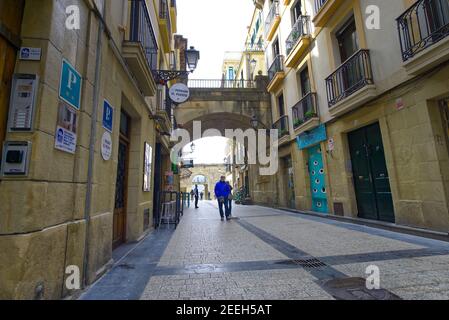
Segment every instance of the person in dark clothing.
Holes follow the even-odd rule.
[[[196,209],[200,208],[198,206],[199,194],[198,185],[195,185],[195,187],[193,191],[194,192],[195,202],[195,209]]]
[[[202,191],[200,194],[201,201],[203,201],[203,197],[204,193]]]
[[[190,193],[191,197],[192,202],[194,199],[194,192],[192,189]]]
[[[232,205],[233,197],[232,192],[233,188],[230,184],[229,181],[226,181],[226,182],[230,189],[230,193],[228,197],[228,198],[229,214],[230,212],[229,216],[232,216]]]
[[[215,195],[218,200],[219,212],[220,212],[221,220],[224,221],[224,217],[226,214],[226,220],[230,220],[230,214],[229,203],[228,199],[231,192],[230,187],[226,182],[225,178],[223,175],[220,180],[215,186]],[[225,209],[223,212],[223,206],[224,204]]]

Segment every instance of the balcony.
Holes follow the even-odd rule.
[[[446,0],[419,0],[400,16],[397,20],[402,56],[405,68],[409,74],[417,75],[437,66],[443,62],[449,59],[449,2]]]
[[[154,32],[152,28],[148,11],[144,0],[130,1],[131,8],[130,17],[130,32],[128,40],[124,41],[122,48],[123,56],[135,78],[142,92],[146,96],[154,96],[156,92],[156,85],[151,71],[157,68],[157,62],[158,48]]]
[[[273,124],[272,129],[278,130],[278,139],[280,140],[280,144],[287,142],[289,140],[288,137],[290,136],[289,127],[289,116],[285,115],[281,117]]]
[[[295,134],[298,135],[306,131],[308,131],[318,126],[320,122],[317,105],[317,98],[316,93],[309,93],[300,100],[292,109],[293,121],[293,125],[295,130]]]
[[[289,36],[286,41],[287,57],[285,63],[286,66],[290,68],[296,68],[298,65],[302,56],[309,46],[311,41],[310,32],[310,16],[301,16],[298,20],[293,27],[291,32]]]
[[[315,11],[316,13],[312,21],[316,27],[324,27],[332,16],[336,13],[337,10],[344,1],[342,0],[315,0]]]
[[[269,83],[267,88],[268,92],[274,92],[279,86],[283,81],[285,77],[284,64],[284,58],[282,55],[278,55],[274,60],[268,71],[268,77]]]
[[[272,40],[281,20],[281,18],[279,14],[279,0],[274,0],[270,8],[268,16],[266,17],[265,24],[265,37],[267,41],[271,41]]]
[[[356,108],[362,105],[376,96],[377,94],[376,86],[374,84],[371,65],[369,50],[362,49],[358,51],[346,61],[332,74],[326,80],[326,85],[328,100],[330,114],[333,116],[339,116]]]
[[[159,11],[159,20],[158,20],[160,32],[161,32],[163,49],[165,53],[169,53],[170,51],[170,47],[172,35],[172,30],[168,2],[170,0],[160,0]]]
[[[254,53],[262,53],[266,50],[264,50],[264,45],[263,41],[258,41],[260,42],[250,42],[245,44],[245,48],[244,50],[245,52]]]

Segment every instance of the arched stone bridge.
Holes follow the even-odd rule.
[[[260,76],[253,82],[244,82],[243,87],[236,87],[242,82],[236,81],[231,85],[220,86],[221,80],[189,80],[190,91],[191,95],[189,101],[176,107],[174,113],[179,128],[183,128],[189,131],[192,137],[193,121],[201,121],[202,133],[209,129],[218,129],[224,137],[226,129],[240,129],[245,130],[251,127],[250,120],[254,115],[269,128],[272,123],[270,95],[266,91],[266,77]]]

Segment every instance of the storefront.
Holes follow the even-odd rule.
[[[308,132],[302,134],[297,137],[297,142],[299,150],[306,153],[307,165],[307,171],[310,183],[310,188],[309,188],[312,201],[311,207],[310,209],[315,212],[325,213],[329,212],[328,206],[326,180],[326,174],[321,143],[327,140],[326,129],[325,125],[320,125],[320,126]]]

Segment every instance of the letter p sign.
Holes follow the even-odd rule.
[[[63,59],[61,73],[59,94],[60,98],[73,107],[78,110],[80,109],[81,97],[82,79],[81,75],[77,71],[67,60]]]

